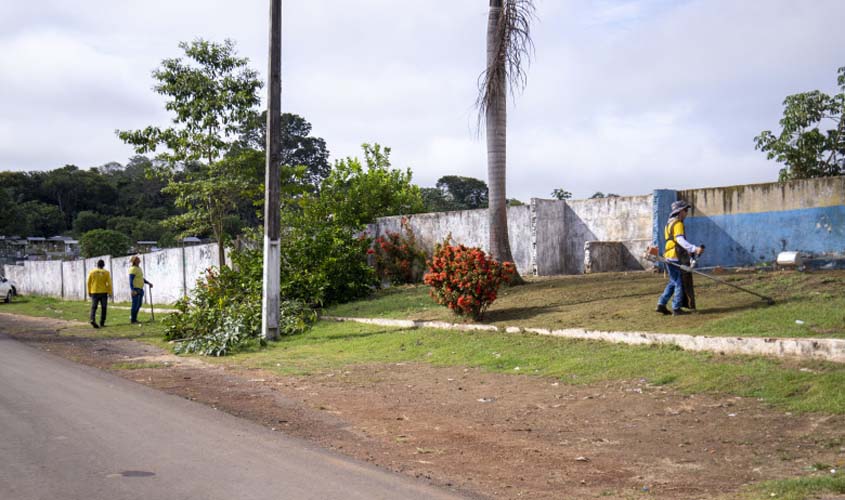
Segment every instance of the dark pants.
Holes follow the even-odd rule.
[[[132,293],[133,291],[130,318],[131,322],[137,322],[137,317],[143,303],[144,292],[143,288],[132,288]]]
[[[103,326],[106,320],[107,311],[108,293],[97,293],[91,294],[92,304],[91,302],[90,319],[91,323],[95,322],[96,313],[98,305],[101,305],[100,318],[100,325]]]

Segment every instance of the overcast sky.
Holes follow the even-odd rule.
[[[785,95],[815,89],[835,93],[836,68],[845,65],[845,2],[839,0],[579,1],[536,0],[537,14],[533,35],[536,51],[525,91],[510,104],[508,128],[508,198],[550,197],[552,188],[563,187],[582,199],[597,191],[630,195],[645,194],[656,188],[701,187],[775,181],[779,166],[754,149],[753,138],[763,129],[777,130]],[[477,77],[483,69],[487,0],[300,0],[283,2],[283,110],[303,115],[313,126],[313,134],[324,138],[333,158],[360,156],[360,143],[373,141],[393,148],[393,166],[412,168],[416,184],[432,187],[443,174],[486,178],[485,142],[475,131]],[[113,161],[125,163],[134,153],[115,136],[114,130],[168,124],[163,98],[153,92],[151,72],[163,59],[182,55],[177,42],[203,38],[217,42],[230,37],[264,79],[267,63],[267,0],[120,0],[34,1],[0,0],[0,170],[47,170],[70,164],[85,168]]]

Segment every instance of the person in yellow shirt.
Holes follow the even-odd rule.
[[[90,312],[90,324],[95,328],[104,327],[107,315],[107,308],[108,298],[112,293],[112,285],[110,272],[104,269],[105,263],[101,258],[97,263],[97,268],[91,270],[88,275],[87,280],[87,291],[92,300]],[[101,306],[99,326],[95,321],[96,312],[99,304]]]
[[[152,288],[152,284],[144,278],[143,271],[140,266],[141,261],[140,257],[136,255],[130,259],[131,266],[129,269],[129,281],[131,290],[132,302],[130,317],[130,323],[135,324],[139,323],[137,317],[143,303],[144,291],[144,285],[147,284]]]
[[[690,205],[682,199],[672,203],[672,210],[670,218],[664,231],[666,240],[664,256],[670,264],[666,266],[669,276],[669,281],[663,293],[658,300],[656,312],[666,315],[670,314],[675,315],[688,314],[682,308],[684,297],[682,278],[682,271],[677,265],[684,253],[700,255],[703,251],[703,246],[696,246],[687,241],[683,222],[687,215]],[[673,298],[673,307],[670,311],[666,306],[670,298]]]

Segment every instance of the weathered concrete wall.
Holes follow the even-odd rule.
[[[24,266],[24,277],[19,284],[20,293],[61,298],[63,294],[62,261],[25,261]]]
[[[193,290],[198,279],[204,276],[206,270],[211,267],[219,267],[218,261],[217,248],[217,244],[210,244],[188,247],[185,248],[185,283],[188,291]]]
[[[62,277],[64,285],[64,298],[71,300],[87,300],[87,271],[83,260],[67,261],[61,263],[62,267]]]
[[[687,200],[693,207],[685,223],[688,239],[696,244],[705,244],[707,249],[698,265],[740,266],[775,261],[778,252],[791,250],[816,254],[845,252],[845,177],[832,177],[786,182],[678,191],[677,198]]]
[[[486,209],[407,215],[408,223],[415,234],[420,245],[427,253],[431,254],[436,244],[440,243],[451,233],[453,243],[482,248],[488,251],[489,227],[488,213]],[[520,273],[530,273],[532,248],[530,206],[508,207],[508,227],[511,250],[516,265]],[[374,237],[401,230],[401,216],[380,218],[377,223],[371,226],[370,234]]]
[[[131,291],[129,283],[128,271],[131,266],[130,260],[131,256],[111,258],[111,271],[113,283],[113,296],[115,302],[131,302]]]
[[[653,230],[652,219],[653,211],[652,206],[653,196],[616,197],[584,200],[570,200],[566,202],[565,224],[566,232],[566,242],[564,250],[564,274],[579,274],[584,272],[584,249],[586,241],[616,241],[627,243],[623,245],[627,250],[629,245],[637,247],[642,245],[642,241],[651,239]],[[643,269],[644,261],[640,259],[641,251],[633,254],[627,251],[623,253],[625,265],[631,269]]]
[[[532,235],[534,251],[533,274],[541,276],[563,274],[565,273],[565,249],[567,244],[566,211],[566,201],[555,200],[532,199],[530,204],[532,220]]]
[[[585,273],[595,273],[624,271],[625,269],[623,254],[626,250],[621,242],[603,241],[589,241],[585,243],[584,254],[584,265]]]
[[[4,269],[8,278],[15,281],[21,294],[49,296],[71,300],[87,300],[87,272],[96,267],[97,260],[105,260],[105,269],[109,270],[112,276],[113,298],[114,302],[131,302],[131,294],[128,275],[131,256],[115,258],[108,256],[101,256],[83,260],[71,261],[26,261],[23,266],[13,265],[5,265]],[[141,267],[147,280],[155,284],[153,294],[156,304],[172,303],[181,298],[194,287],[197,278],[203,275],[207,268],[217,265],[217,244],[210,244],[181,248],[174,248],[141,255]],[[145,300],[149,301],[149,292]]]
[[[182,248],[171,248],[142,255],[142,268],[145,279],[154,284],[152,292],[154,303],[174,303],[185,295],[185,283],[184,278],[185,272]],[[150,301],[148,288],[145,301]]]

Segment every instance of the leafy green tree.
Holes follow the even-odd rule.
[[[129,251],[131,247],[131,242],[127,236],[122,233],[116,231],[105,229],[95,229],[84,234],[80,240],[80,246],[83,256],[87,258],[104,255],[121,256],[126,255]]]
[[[508,235],[507,220],[506,175],[507,96],[508,88],[520,88],[525,85],[526,79],[523,64],[531,54],[530,22],[534,13],[533,0],[489,0],[489,9],[486,44],[487,57],[485,70],[482,74],[477,102],[479,117],[486,125],[489,195],[489,249],[495,260],[513,262]],[[518,284],[524,282],[516,272],[511,283]]]
[[[282,113],[280,130],[281,138],[281,164],[290,167],[305,166],[303,174],[299,177],[289,181],[300,184],[311,191],[317,190],[322,180],[326,178],[331,168],[329,161],[329,153],[324,139],[310,135],[313,126],[302,117],[296,114],[288,113]],[[241,134],[239,141],[241,147],[263,151],[266,147],[266,110],[247,122],[245,130]]]
[[[755,148],[765,152],[768,158],[784,164],[779,173],[779,181],[798,179],[841,175],[845,174],[845,66],[838,68],[837,84],[841,92],[832,96],[817,90],[787,96],[783,103],[784,107],[783,117],[779,122],[782,128],[780,134],[776,135],[768,130],[763,130],[755,139]]]
[[[482,180],[470,177],[458,176],[444,176],[437,180],[436,187],[444,193],[444,198],[452,202],[453,210],[457,210],[486,208],[488,205],[488,188],[486,183]]]
[[[423,201],[423,207],[422,211],[427,212],[441,212],[454,210],[454,206],[450,201],[446,199],[442,191],[438,188],[422,187],[420,189],[421,197]]]
[[[0,187],[0,216],[0,235],[11,236],[24,236],[28,235],[29,231],[26,218],[21,209],[10,194],[11,189],[8,189]]]
[[[226,157],[195,173],[190,174],[181,180],[172,179],[163,192],[174,196],[176,206],[184,210],[182,214],[173,216],[165,221],[165,226],[181,231],[183,235],[207,234],[210,230],[219,243],[219,262],[224,265],[224,246],[231,236],[226,233],[226,221],[243,198],[256,199],[259,186],[254,185],[253,178],[243,173],[257,162],[262,162],[263,158],[260,152],[248,150],[236,156]]]
[[[101,175],[94,171],[81,170],[72,164],[46,172],[40,185],[43,195],[42,199],[56,204],[62,215],[65,227],[71,227],[74,219],[79,211],[84,210],[108,211],[114,205],[116,198],[116,192]]]
[[[619,195],[614,193],[608,193],[606,194],[602,192],[596,192],[588,199],[593,199],[610,198],[619,197]]]
[[[391,168],[390,157],[390,148],[383,148],[377,144],[363,144],[365,160],[364,166],[357,158],[347,158],[336,162],[334,167],[323,182],[319,194],[304,197],[303,205],[308,216],[320,220],[333,220],[342,226],[358,228],[383,216],[417,213],[424,209],[423,202],[419,187],[411,183],[412,174],[410,169],[402,170]]]
[[[219,262],[224,263],[225,218],[237,208],[237,200],[250,191],[250,181],[236,168],[256,159],[254,154],[240,152],[229,158],[223,157],[237,145],[238,135],[256,115],[256,107],[260,102],[258,91],[262,86],[256,72],[248,67],[248,59],[236,57],[234,41],[226,40],[222,45],[199,39],[190,43],[182,42],[178,46],[185,51],[188,61],[179,58],[165,59],[152,76],[158,81],[154,88],[158,93],[167,97],[166,108],[174,113],[173,126],[165,129],[151,126],[141,130],[116,132],[122,140],[134,146],[138,154],[154,152],[161,148],[167,149],[158,156],[169,171],[168,185],[164,192],[174,196],[176,205],[186,211],[168,220],[169,224],[186,232],[193,232],[210,229],[219,243]],[[190,174],[181,179],[175,175],[177,167]],[[195,171],[189,171],[193,164]]]
[[[30,201],[20,205],[20,211],[25,215],[28,232],[28,236],[36,236],[49,237],[61,234],[66,228],[63,215],[57,206],[43,203],[36,201]]]
[[[106,228],[106,221],[104,216],[96,212],[87,210],[85,211],[80,211],[76,216],[73,223],[73,230],[76,235],[81,235],[95,229],[102,229]]]
[[[562,188],[555,188],[551,194],[555,199],[560,200],[567,200],[572,198],[572,193]]]

